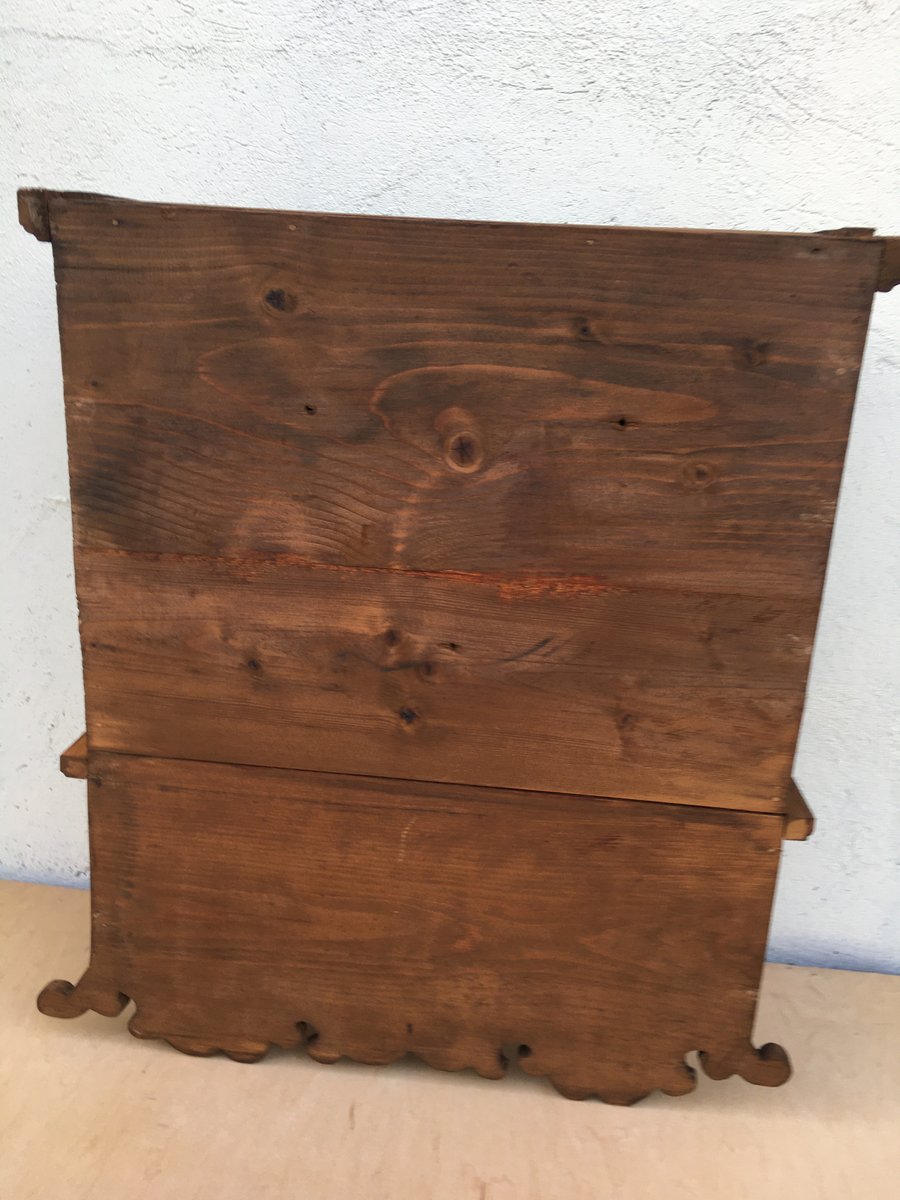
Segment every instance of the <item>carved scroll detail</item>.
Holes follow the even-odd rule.
[[[38,997],[37,1004],[39,1011],[45,1015],[68,1019],[80,1016],[90,1010],[107,1017],[119,1016],[129,1002],[129,997],[92,980],[90,968],[82,978],[77,986],[66,980],[53,980],[44,987]]]
[[[790,1078],[791,1068],[789,1059],[783,1048],[775,1043],[767,1043],[759,1049],[748,1043],[725,1055],[718,1055],[701,1052],[699,1056],[701,1065],[706,1075],[715,1080],[722,1080],[736,1074],[749,1083],[771,1087],[780,1086]]]
[[[141,1039],[163,1039],[181,1053],[204,1057],[220,1053],[241,1064],[261,1061],[273,1044],[287,1050],[300,1049],[317,1062],[330,1065],[343,1057],[370,1065],[386,1065],[411,1054],[438,1070],[455,1071],[471,1068],[484,1078],[500,1079],[508,1072],[509,1060],[500,1049],[471,1034],[460,1042],[439,1047],[383,1048],[355,1045],[341,1049],[305,1021],[296,1022],[278,1042],[234,1037],[195,1036],[144,1025],[138,1009],[128,1023],[129,1032]],[[670,1096],[685,1095],[696,1088],[696,1073],[682,1058],[638,1069],[633,1082],[623,1082],[623,1068],[605,1069],[602,1063],[587,1060],[572,1074],[559,1047],[551,1044],[543,1048],[520,1045],[515,1054],[523,1070],[530,1075],[547,1078],[554,1088],[567,1099],[582,1100],[594,1097],[613,1105],[632,1105],[657,1089]],[[708,1077],[718,1080],[737,1074],[750,1083],[776,1087],[788,1079],[791,1071],[786,1052],[773,1042],[758,1049],[747,1043],[722,1052],[700,1052],[699,1059]],[[46,1015],[71,1019],[91,1010],[110,1018],[122,1013],[130,998],[99,979],[93,979],[90,968],[77,986],[65,980],[53,980],[38,996],[38,1008]]]

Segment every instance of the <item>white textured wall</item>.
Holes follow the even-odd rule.
[[[45,3],[5,0],[0,12],[2,144],[0,151],[0,397],[3,411],[0,544],[3,591],[0,874],[58,881],[84,881],[87,863],[83,785],[57,776],[56,754],[83,725],[51,252],[16,227],[14,189],[29,184],[172,201],[486,218],[810,231],[844,225],[872,225],[899,234],[900,12],[891,0],[603,0],[481,0],[253,0]],[[900,290],[876,302],[836,533],[797,771],[820,820],[813,841],[787,845],[773,935],[774,958],[900,971]]]

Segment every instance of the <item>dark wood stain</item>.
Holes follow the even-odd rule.
[[[93,753],[90,799],[95,926],[90,967],[76,988],[57,980],[41,994],[42,1011],[68,1017],[91,1008],[110,1015],[134,1000],[130,1030],[139,1037],[162,1037],[189,1054],[223,1052],[240,1061],[259,1060],[272,1045],[301,1049],[325,1064],[344,1057],[378,1065],[415,1053],[433,1066],[500,1078],[508,1069],[501,1047],[517,1045],[521,1067],[575,1098],[597,1095],[611,1103],[629,1104],[654,1089],[680,1095],[696,1085],[685,1054],[702,1050],[707,1071],[718,1078],[736,1071],[757,1083],[780,1084],[790,1072],[782,1051],[753,1049],[750,1038],[780,833],[778,821],[763,815],[621,801],[370,779]]]
[[[319,1061],[389,1062],[411,1051],[436,1066],[502,1076],[511,1056],[569,1096],[629,1103],[657,1087],[676,1095],[695,1086],[684,1054],[697,1049],[708,1075],[777,1085],[790,1073],[783,1050],[749,1043],[781,837],[808,837],[813,819],[790,777],[834,510],[872,294],[898,281],[897,243],[861,228],[791,235],[429,221],[166,206],[29,188],[19,196],[24,227],[53,246],[58,291],[88,730],[61,758],[65,773],[88,779],[94,917],[91,962],[80,983],[51,982],[38,1002],[49,1015],[113,1014],[135,1001],[131,1030],[189,1052],[256,1061],[272,1044],[302,1048]]]

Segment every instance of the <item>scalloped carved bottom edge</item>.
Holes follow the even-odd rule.
[[[295,1023],[296,1037],[277,1042],[238,1039],[210,1039],[144,1027],[137,1010],[127,1025],[133,1036],[143,1039],[161,1039],[183,1054],[205,1057],[220,1053],[239,1063],[259,1062],[274,1044],[286,1050],[302,1049],[315,1061],[326,1065],[345,1058],[368,1065],[388,1065],[411,1054],[437,1070],[456,1071],[471,1068],[484,1078],[499,1079],[506,1075],[510,1061],[500,1048],[491,1047],[473,1035],[462,1044],[449,1047],[381,1052],[354,1047],[351,1054],[327,1043],[313,1027],[302,1021]],[[653,1076],[653,1085],[632,1088],[596,1079],[603,1069],[587,1065],[573,1077],[549,1053],[521,1044],[514,1054],[525,1073],[546,1079],[566,1099],[581,1100],[595,1097],[608,1104],[632,1105],[657,1089],[670,1096],[687,1094],[696,1088],[696,1072],[683,1059],[695,1047],[686,1047],[681,1059],[659,1065]],[[784,1048],[772,1042],[756,1049],[749,1041],[733,1045],[725,1052],[698,1051],[700,1064],[708,1078],[722,1080],[736,1074],[747,1082],[768,1087],[780,1086],[790,1078],[791,1066]],[[128,996],[92,981],[90,968],[77,986],[63,980],[50,981],[40,993],[36,1005],[44,1015],[72,1019],[91,1010],[108,1017],[118,1016],[131,1000]]]

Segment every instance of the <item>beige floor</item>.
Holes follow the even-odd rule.
[[[702,1078],[695,1094],[678,1099],[655,1095],[632,1109],[564,1101],[545,1083],[520,1075],[499,1083],[435,1072],[412,1062],[379,1069],[345,1064],[327,1067],[281,1052],[254,1066],[184,1057],[162,1043],[138,1042],[125,1032],[126,1015],[114,1021],[91,1014],[70,1022],[39,1016],[33,998],[50,977],[77,978],[88,957],[88,895],[64,889],[0,883],[0,1019],[5,1034],[0,1069],[0,1199],[5,1200],[144,1200],[217,1200],[295,1197],[304,1200],[598,1200],[611,1196],[632,1200],[813,1200],[898,1200],[900,1196],[900,978],[784,967],[767,968],[757,1040],[781,1040],[793,1057],[796,1078],[777,1091]]]

